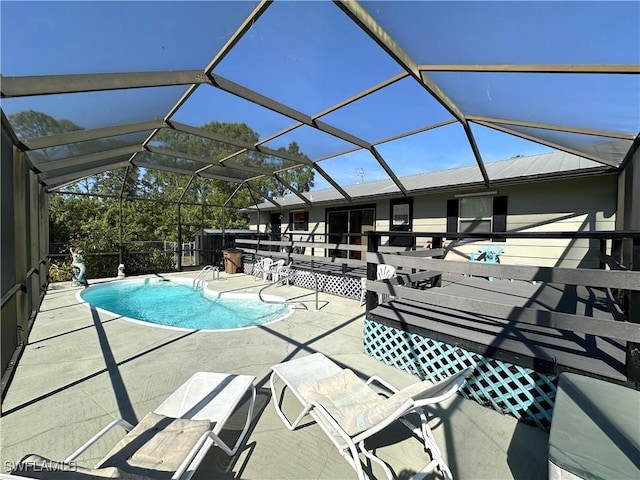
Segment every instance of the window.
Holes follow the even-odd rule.
[[[507,196],[485,196],[471,196],[452,199],[447,201],[447,232],[456,233],[478,233],[503,232],[507,231]],[[496,239],[493,241],[504,241],[504,239]]]
[[[409,204],[407,203],[405,204],[397,204],[393,205],[393,215],[392,222],[394,226],[403,225],[409,225],[410,220],[409,209]]]
[[[389,230],[393,232],[410,232],[413,228],[413,197],[403,197],[389,200],[390,214],[390,226]],[[412,247],[416,244],[413,237],[404,235],[389,235],[388,246],[405,247]]]
[[[308,231],[308,211],[295,211],[290,213],[289,226],[289,231]]]
[[[493,201],[493,197],[483,196],[477,197],[464,197],[459,199],[458,232],[479,232],[483,233],[492,231]]]

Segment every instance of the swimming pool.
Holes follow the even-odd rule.
[[[93,285],[78,292],[78,299],[89,304],[99,310],[110,314],[123,316],[125,319],[152,325],[184,330],[231,330],[254,327],[283,319],[292,313],[292,309],[285,305],[261,302],[256,294],[222,293],[211,290],[206,287],[196,291],[192,286],[193,279],[171,279],[149,278],[140,280],[126,280]],[[279,297],[263,295],[267,300],[275,301],[284,300]]]

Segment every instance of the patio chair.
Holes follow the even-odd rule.
[[[235,455],[249,429],[255,403],[254,376],[197,372],[152,412],[147,414],[135,427],[122,419],[114,420],[63,461],[55,462],[38,455],[28,455],[17,464],[9,478],[78,479],[104,478],[139,479],[190,479],[212,445],[216,445],[230,456]],[[128,432],[104,458],[93,468],[86,468],[76,464],[75,459],[118,424]],[[242,399],[251,392],[246,423],[233,448],[229,446],[218,436]]]
[[[277,273],[278,278],[276,280],[282,279],[282,284],[286,283],[289,286],[292,279],[292,275],[296,270],[292,267],[293,261],[289,261],[289,263],[284,265],[280,267]]]
[[[398,420],[413,432],[424,444],[425,451],[430,454],[431,460],[419,473],[426,473],[439,469],[445,479],[452,479],[452,475],[439,450],[428,423],[428,416],[423,407],[443,401],[455,393],[473,369],[464,369],[435,384],[427,380],[413,384],[400,390],[374,375],[366,381],[362,380],[351,370],[342,368],[321,353],[310,355],[273,366],[270,382],[276,412],[289,430],[295,430],[307,415],[313,418],[356,472],[359,480],[367,479],[359,454],[381,466],[389,479],[395,478],[389,466],[372,451],[367,449],[366,440]],[[287,387],[303,406],[302,411],[294,421],[290,422],[280,407]],[[281,393],[277,396],[275,383],[278,379],[284,383]],[[381,394],[372,388],[375,382],[385,391]],[[413,424],[410,418],[419,418],[419,425]]]
[[[269,276],[271,281],[274,282],[278,280],[279,273],[282,267],[284,267],[285,261],[284,259],[279,259],[281,260],[274,261],[271,265],[269,269]]]
[[[253,274],[256,280],[260,277],[264,282],[270,278],[270,272],[273,261],[270,257],[265,257],[255,262],[253,270]]]
[[[385,264],[378,264],[377,269],[376,280],[388,279],[393,277],[396,273],[395,267]],[[366,278],[361,278],[361,287],[360,306],[363,306],[366,302]],[[378,294],[378,299],[379,303],[381,303],[388,300],[390,296],[387,294]]]
[[[500,262],[499,256],[505,253],[504,248],[497,246],[487,246],[481,248],[477,251],[470,253],[469,262],[483,262],[493,264],[499,264]],[[493,281],[493,277],[489,276],[488,279],[489,281]]]

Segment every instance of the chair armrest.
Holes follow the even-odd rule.
[[[116,419],[110,423],[102,429],[95,435],[63,461],[65,463],[70,463],[82,453],[95,443],[111,429],[114,427],[119,425],[123,427],[128,433],[134,426],[122,419]]]
[[[381,378],[375,375],[370,377],[369,378],[366,382],[367,385],[370,385],[375,382],[392,393],[394,393],[398,392],[398,389],[392,385]]]

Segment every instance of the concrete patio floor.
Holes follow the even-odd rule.
[[[288,431],[274,412],[268,380],[271,365],[318,351],[365,377],[376,374],[401,388],[418,379],[363,354],[362,334],[365,309],[357,301],[320,293],[317,312],[312,291],[286,286],[270,289],[269,293],[306,300],[311,311],[298,310],[282,321],[251,329],[220,332],[210,331],[188,332],[143,325],[94,311],[75,299],[78,288],[64,282],[50,286],[2,406],[0,422],[0,459],[3,470],[30,452],[54,459],[63,459],[115,417],[136,423],[198,370],[254,375],[258,396],[251,429],[241,453],[231,462],[228,473],[222,467],[229,463],[225,455],[213,447],[193,478],[294,479],[355,479],[355,473],[316,424],[292,432]],[[456,479],[546,479],[548,434],[458,396],[431,410],[438,415],[430,424]],[[393,429],[380,436],[379,456],[390,463],[401,480],[420,470],[429,460],[418,442]],[[263,284],[244,274],[222,275],[220,281],[210,281],[210,288],[225,291],[245,288],[256,293]],[[93,466],[117,441],[123,432],[117,429],[79,458],[78,464]],[[227,435],[237,434],[243,423],[241,411],[230,420]],[[297,404],[288,396],[284,410],[294,412]],[[164,277],[194,277],[198,272],[162,275]],[[385,478],[382,470],[374,466],[375,478]],[[436,473],[426,478],[441,478]]]

